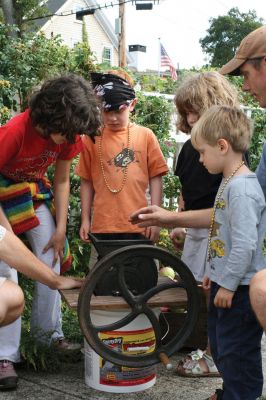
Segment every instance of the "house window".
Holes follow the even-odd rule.
[[[102,63],[106,64],[110,66],[111,64],[112,53],[112,49],[113,48],[104,46],[102,53]]]

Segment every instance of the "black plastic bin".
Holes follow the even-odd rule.
[[[100,258],[107,254],[124,246],[136,245],[141,244],[152,244],[152,242],[143,235],[139,233],[89,233],[89,236],[98,253]]]
[[[154,260],[148,257],[132,257],[126,261],[123,267],[124,271],[126,284],[133,294],[140,294],[157,285],[158,275],[157,268]],[[98,253],[98,259],[100,259],[106,255],[122,247],[134,245],[152,245],[152,242],[143,235],[139,233],[89,233],[89,236]],[[115,264],[108,269],[106,273],[97,284],[94,291],[95,295],[110,295],[119,296],[121,292],[118,281],[118,265]]]

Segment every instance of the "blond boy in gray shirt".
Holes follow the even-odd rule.
[[[156,225],[166,227],[209,227],[208,258],[210,262],[210,270],[202,283],[206,290],[211,289],[211,294],[208,318],[208,328],[212,354],[216,365],[223,379],[223,388],[216,391],[208,400],[254,400],[261,395],[263,384],[261,353],[261,344],[262,330],[251,308],[249,297],[249,283],[256,272],[266,267],[266,263],[262,252],[263,241],[266,228],[266,208],[264,195],[255,174],[244,165],[243,156],[248,147],[252,135],[251,123],[240,109],[222,106],[214,106],[205,112],[193,128],[191,137],[192,143],[199,153],[200,160],[211,174],[223,173],[223,179],[217,194],[213,209],[175,213],[152,206],[138,210],[130,216],[131,222],[143,226]]]

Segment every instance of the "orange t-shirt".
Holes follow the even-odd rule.
[[[130,146],[127,150],[128,140],[128,133],[127,128],[118,132],[113,132],[104,127],[102,138],[96,137],[95,145],[91,139],[86,136],[82,137],[84,146],[75,172],[82,178],[92,182],[94,188],[93,213],[91,231],[97,233],[126,232],[140,232],[144,230],[128,222],[129,215],[134,211],[147,205],[147,199],[145,195],[146,190],[149,184],[149,180],[154,177],[164,175],[169,171],[157,139],[153,132],[149,129],[135,124],[130,124]],[[103,177],[99,155],[99,142],[101,139],[102,157],[104,170],[107,181],[112,190],[120,188],[122,183],[125,172],[125,165],[128,165],[126,180],[122,190],[118,193],[113,193],[108,189]]]

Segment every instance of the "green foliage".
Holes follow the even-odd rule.
[[[37,334],[32,334],[28,331],[26,329],[22,329],[22,334],[21,338],[20,349],[21,355],[25,364],[27,368],[32,368],[39,371],[51,371],[49,372],[57,371],[60,367],[61,363],[60,358],[56,352],[54,346],[49,346],[47,343],[37,340]],[[49,339],[47,333],[47,340]]]
[[[30,332],[30,322],[34,285],[33,281],[20,274],[19,277],[19,283],[23,291],[26,302],[25,307],[22,318],[22,331],[20,349],[22,358],[27,368],[33,368],[36,370],[48,370],[55,371],[60,365],[60,361],[58,357],[55,353],[53,347],[48,346],[47,342],[49,339],[50,333],[43,336],[44,342],[37,341],[37,337],[41,337],[40,332]]]
[[[162,97],[152,96],[145,96],[140,92],[137,93],[138,101],[135,110],[134,118],[135,122],[151,129],[155,134],[160,144],[163,153],[166,159],[173,159],[176,149],[175,141],[171,136],[171,130],[173,130],[171,118],[174,111],[173,102]],[[163,179],[163,191],[165,200],[169,201],[170,209],[172,204],[172,198],[177,196],[179,192],[179,179],[170,172]]]
[[[169,157],[170,153],[169,141],[171,140],[170,132],[171,128],[171,115],[173,111],[173,104],[164,98],[155,96],[145,96],[140,92],[137,93],[138,101],[135,110],[135,115],[132,119],[137,123],[146,127],[150,128],[154,132],[158,139],[165,157]]]
[[[15,103],[13,99],[15,94],[13,90],[9,81],[7,80],[1,79],[0,82],[0,121],[2,124],[6,122],[10,119],[11,115],[10,110],[15,108]]]
[[[254,98],[248,92],[244,92],[242,89],[243,81],[243,77],[241,76],[228,76],[229,81],[235,86],[238,91],[238,97],[241,105],[246,106],[250,108],[254,108],[258,107],[258,104]]]
[[[173,244],[170,238],[169,233],[167,229],[161,229],[160,234],[160,238],[158,244],[160,247],[164,248],[172,253],[178,257],[181,257],[181,251],[176,249]]]
[[[39,0],[12,0],[14,9],[14,16],[16,24],[19,28],[19,35],[26,31],[32,30],[36,30],[37,26],[33,19],[37,17],[41,17],[45,15],[49,14],[48,10],[43,1]]]
[[[70,190],[69,207],[69,211],[67,227],[67,235],[73,259],[72,266],[71,270],[76,272],[74,273],[82,278],[88,274],[88,265],[90,257],[90,245],[82,241],[79,236],[79,231],[81,224],[81,214],[80,191],[80,177],[76,175],[74,171],[79,158],[78,155],[72,162],[70,173]],[[50,181],[53,182],[54,172],[54,167],[53,165],[48,168],[47,175]]]
[[[95,60],[88,44],[84,42],[78,44],[72,49],[62,44],[62,39],[58,36],[48,39],[42,34],[37,35],[27,34],[23,34],[21,38],[8,38],[8,30],[6,26],[0,23],[0,83],[0,112],[2,117],[0,123],[4,123],[8,118],[10,111],[19,111],[24,109],[27,105],[27,100],[34,87],[44,80],[63,73],[73,72],[82,75],[87,78],[90,71],[95,69],[94,62]],[[9,110],[3,110],[3,106]]]
[[[260,109],[257,101],[247,92],[242,91],[243,77],[238,77],[230,76],[229,79],[233,85],[237,87],[241,105],[242,105],[250,112],[254,127],[253,134],[249,151],[249,156],[250,166],[251,170],[255,171],[261,157],[263,145],[265,141],[266,137],[266,113],[265,109]]]
[[[156,75],[152,74],[141,74],[135,73],[135,80],[141,85],[142,89],[142,90],[150,92],[158,92],[168,94],[172,94],[175,92],[178,85],[178,81],[174,81],[169,77],[160,77]]]
[[[79,236],[79,231],[81,224],[81,215],[80,192],[80,177],[74,174],[74,170],[78,160],[77,156],[72,163],[70,175],[71,190],[70,194],[69,209],[69,218],[68,222],[67,233],[73,259],[72,267],[79,276],[86,276],[88,273],[88,265],[90,257],[90,245],[82,241]]]
[[[95,57],[91,51],[89,44],[85,42],[81,42],[76,44],[73,49],[69,50],[68,58],[65,62],[64,69],[65,67],[66,72],[70,72],[75,73],[82,76],[88,80],[89,73],[96,70],[95,64],[96,60]]]
[[[65,71],[65,61],[69,56],[69,49],[65,46],[61,46],[61,39],[57,37],[48,40],[44,35],[39,35],[32,37],[32,35],[23,35],[23,37],[18,39],[10,38],[6,41],[6,27],[0,24],[0,76],[9,81],[12,88],[9,96],[5,100],[3,104],[15,110],[25,109],[27,102],[27,98],[33,87],[40,83],[41,81],[59,73]],[[14,100],[14,92],[18,95],[19,100],[17,107]]]
[[[79,328],[79,323],[78,319],[77,312],[69,309],[64,303],[62,306],[63,321],[62,319],[62,329],[65,335],[71,342],[78,343],[82,343],[83,339],[83,336]]]
[[[255,10],[251,10],[247,13],[241,13],[237,7],[236,7],[229,10],[228,14],[223,16],[219,16],[216,18],[212,18],[209,20],[210,26],[205,37],[199,40],[203,51],[209,56],[211,66],[219,68],[230,60],[234,55],[242,39],[249,33],[262,25],[263,25],[263,19],[257,17]]]
[[[26,302],[22,318],[22,333],[20,347],[21,356],[27,368],[32,368],[39,371],[48,371],[52,372],[59,369],[63,361],[77,361],[80,357],[80,353],[74,353],[66,358],[66,355],[59,353],[54,345],[48,345],[52,332],[47,332],[45,335],[38,331],[32,332],[30,330],[30,323],[34,283],[33,281],[20,274],[19,277],[19,283],[23,291]],[[62,304],[62,310],[63,318],[62,325],[65,336],[71,341],[82,343],[83,338],[79,326],[77,315],[77,313],[71,310],[64,304]]]
[[[166,206],[167,204],[167,208],[171,210],[176,210],[177,206],[177,200],[180,194],[181,188],[181,184],[178,177],[174,175],[174,174],[170,169],[168,173],[168,174],[163,177],[163,191],[165,203]]]
[[[88,34],[86,27],[86,24],[85,19],[83,16],[82,23],[82,42],[84,43],[88,46],[89,45]]]
[[[250,166],[251,170],[255,171],[261,157],[263,145],[265,141],[266,137],[266,111],[264,110],[258,109],[252,111],[252,117],[254,124],[254,130],[250,148],[249,150],[250,156]]]

